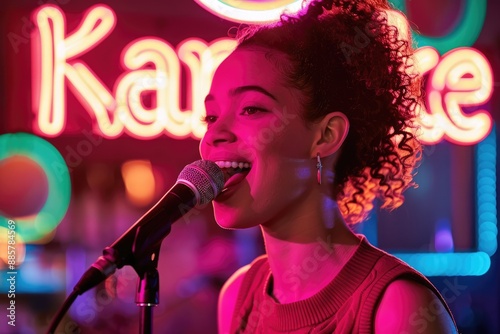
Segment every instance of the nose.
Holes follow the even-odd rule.
[[[216,147],[222,144],[232,143],[236,141],[237,138],[235,132],[233,119],[229,116],[224,116],[220,115],[213,123],[209,125],[205,134],[203,138],[202,143],[207,145]]]

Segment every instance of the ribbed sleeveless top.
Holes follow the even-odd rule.
[[[369,244],[365,237],[360,235],[360,243],[354,253],[334,279],[324,288],[316,294],[307,299],[291,303],[281,304],[271,297],[268,292],[272,283],[272,276],[268,260],[266,255],[260,256],[253,261],[243,280],[238,296],[231,326],[231,333],[263,333],[267,334],[278,333],[373,333],[374,311],[382,295],[389,284],[395,280],[403,278],[413,280],[431,289],[439,298],[451,316],[451,312],[442,296],[429,280],[405,263],[393,256]]]

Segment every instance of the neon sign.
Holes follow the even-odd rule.
[[[258,23],[265,23],[278,20],[283,11],[292,12],[296,12],[300,10],[304,4],[302,0],[270,0],[252,1],[230,0],[195,0],[200,6],[213,14],[230,21],[253,24]],[[433,46],[442,54],[446,53],[454,48],[464,46],[472,46],[479,35],[485,19],[487,4],[487,0],[465,0],[460,19],[453,29],[446,36],[436,37],[430,37],[422,35],[417,31],[412,30],[413,39],[419,47],[428,46]],[[390,0],[394,7],[404,13],[407,13],[406,0]]]
[[[428,111],[421,109],[419,113],[420,117],[419,122],[422,128],[420,139],[425,143],[430,144],[439,142],[443,138],[457,144],[476,144],[485,138],[491,130],[492,124],[492,118],[486,110],[480,110],[467,114],[462,111],[464,107],[480,106],[489,100],[492,94],[493,86],[492,70],[485,57],[475,49],[469,48],[457,48],[447,53],[440,59],[436,49],[429,47],[419,48],[416,55],[420,73],[424,74],[430,72],[427,85],[426,103]]]
[[[33,94],[34,109],[37,116],[34,125],[35,131],[46,136],[58,136],[64,131],[67,115],[66,109],[65,78],[69,81],[69,88],[87,110],[94,121],[94,131],[107,138],[116,138],[124,132],[138,138],[153,138],[163,134],[176,138],[192,137],[201,138],[206,130],[200,119],[204,112],[203,101],[199,98],[208,94],[209,84],[216,68],[235,46],[235,40],[220,39],[208,44],[201,40],[194,38],[183,41],[175,51],[167,42],[157,38],[144,38],[133,42],[124,49],[122,55],[122,66],[126,71],[116,82],[113,93],[105,86],[97,75],[84,63],[76,58],[92,49],[110,34],[116,23],[116,16],[110,8],[100,5],[93,7],[86,12],[80,26],[72,33],[66,36],[64,15],[59,8],[52,6],[41,6],[34,14],[35,23],[33,57]],[[180,59],[190,68],[189,86],[191,90],[191,110],[180,110]],[[155,92],[156,106],[147,110],[142,101],[142,93]],[[154,64],[154,69],[145,68],[147,64]]]
[[[208,11],[218,16],[231,21],[243,23],[267,23],[277,20],[284,11],[293,13],[298,11],[302,8],[303,0],[266,0],[257,2],[253,1],[223,0],[225,1],[213,0],[195,0],[199,5]]]
[[[4,162],[14,157],[26,157],[38,164],[43,170],[48,180],[48,196],[43,206],[39,211],[28,216],[15,218],[16,224],[16,231],[26,243],[31,243],[36,242],[52,233],[64,217],[68,208],[71,194],[71,186],[68,168],[64,160],[55,147],[48,142],[34,135],[25,133],[16,133],[14,134],[5,134],[0,136],[0,162]],[[0,215],[0,226],[7,227],[9,218]]]
[[[132,42],[122,51],[121,62],[125,71],[117,80],[112,91],[104,85],[102,81],[88,65],[77,58],[103,41],[112,31],[116,22],[116,16],[110,8],[100,5],[90,8],[84,15],[81,25],[70,34],[66,33],[64,13],[58,8],[50,5],[40,7],[34,14],[33,85],[33,99],[36,118],[34,124],[35,132],[47,136],[57,136],[64,132],[67,117],[65,87],[65,78],[69,83],[69,88],[88,112],[94,123],[94,131],[106,138],[115,138],[125,133],[137,138],[149,139],[164,135],[176,138],[201,138],[207,128],[199,121],[204,112],[203,98],[207,94],[214,71],[226,56],[234,49],[236,43],[233,39],[221,38],[209,43],[196,38],[187,39],[180,43],[176,50],[165,41],[154,37],[145,37]],[[424,46],[415,54],[421,75],[429,73],[427,101],[427,110],[420,109],[421,139],[425,144],[433,144],[445,139],[458,144],[470,145],[478,143],[490,133],[492,126],[492,118],[486,110],[478,110],[473,113],[465,113],[464,108],[481,105],[487,102],[491,96],[493,88],[492,71],[486,58],[479,52],[471,48],[460,48],[452,50],[441,57],[436,49]],[[181,61],[189,69],[188,92],[188,105],[185,111],[180,108]],[[144,106],[143,98],[146,93],[154,93],[155,104],[151,109]],[[293,2],[283,0],[276,3],[287,4]]]
[[[413,39],[419,47],[431,46],[437,49],[439,53],[443,54],[457,47],[472,46],[477,39],[482,29],[486,14],[487,0],[466,0],[461,2],[464,7],[460,10],[461,16],[456,25],[450,31],[447,35],[438,37],[430,37],[420,34],[418,31],[412,30]],[[393,5],[402,12],[407,13],[406,6],[406,0],[389,0]]]

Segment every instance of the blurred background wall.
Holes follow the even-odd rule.
[[[9,326],[5,315],[0,323],[0,333],[41,333],[83,272],[101,253],[158,200],[173,184],[183,166],[199,159],[198,144],[203,130],[195,119],[190,126],[182,114],[199,111],[212,71],[231,46],[213,43],[221,38],[233,36],[239,24],[215,15],[191,0],[95,1],[14,1],[0,2],[0,92],[0,162],[1,268],[0,299],[5,314],[10,303],[8,273],[16,270],[16,327]],[[499,333],[499,302],[497,238],[497,138],[495,124],[499,116],[498,86],[500,51],[500,25],[496,16],[500,9],[499,1],[445,0],[399,1],[394,3],[405,10],[414,30],[431,40],[417,40],[419,47],[432,44],[438,58],[426,74],[427,93],[438,90],[443,99],[427,108],[433,112],[440,105],[450,118],[453,112],[443,98],[463,88],[453,88],[452,79],[440,90],[438,79],[457,69],[463,60],[475,63],[467,54],[458,51],[471,46],[489,65],[471,69],[462,79],[476,79],[477,87],[464,89],[461,110],[467,118],[478,112],[490,116],[491,125],[457,134],[450,133],[429,141],[424,150],[422,164],[416,178],[419,188],[408,191],[405,206],[388,214],[375,209],[369,220],[356,228],[374,244],[400,257],[429,276],[447,300],[463,333]],[[208,206],[192,212],[175,224],[162,246],[159,263],[160,281],[160,305],[154,310],[154,327],[161,333],[216,333],[216,298],[224,281],[237,269],[264,252],[259,230],[227,231],[217,227]],[[135,302],[136,273],[126,266],[101,285],[78,298],[59,328],[60,333],[138,333],[139,315]],[[169,121],[180,124],[158,132],[154,125],[159,115],[154,109],[161,103],[167,104]],[[10,268],[8,253],[10,220],[16,223],[16,263]],[[120,110],[137,118],[121,131],[115,130],[121,116]],[[85,14],[96,8],[103,9],[92,24],[82,26]],[[273,1],[246,1],[247,7],[272,8]],[[65,70],[65,75],[47,79],[48,72],[40,71],[51,67]],[[122,56],[145,41],[135,58],[126,63]],[[90,38],[70,41],[71,32],[86,30]],[[174,105],[168,104],[176,95],[167,89],[173,85],[181,91]],[[154,90],[161,88],[168,92],[167,99],[160,101]],[[66,58],[58,58],[61,41],[66,42]],[[127,80],[140,71],[141,80],[127,86]],[[165,65],[166,77],[156,76],[159,63]],[[52,21],[44,19],[42,8],[49,8]],[[491,96],[485,97],[482,88],[492,86]],[[140,65],[140,53],[150,60]],[[462,38],[451,38],[460,28]],[[109,22],[107,33],[99,34]]]

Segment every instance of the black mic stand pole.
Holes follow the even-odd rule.
[[[162,241],[170,232],[173,223],[198,204],[206,204],[218,195],[224,185],[224,176],[220,169],[213,162],[199,161],[182,170],[177,183],[164,195],[162,199],[110,246],[104,249],[103,253],[82,276],[56,315],[47,332],[49,334],[53,334],[63,316],[77,297],[102,282],[116,271],[126,265],[131,265],[139,276],[136,294],[136,304],[141,307],[140,322],[140,334],[152,334],[152,307],[159,304],[159,286],[158,259]]]
[[[157,269],[162,239],[157,238],[156,233],[160,232],[164,235],[169,235],[171,228],[171,222],[166,219],[160,219],[167,222],[159,227],[149,224],[142,225],[135,231],[135,235],[131,250],[132,256],[128,258],[128,264],[132,266],[138,275],[138,279],[135,302],[140,308],[140,321],[139,334],[152,334],[153,330],[153,308],[159,304],[159,273]],[[194,203],[189,203],[190,207],[194,206]]]
[[[157,268],[159,252],[160,246],[158,249],[152,253],[149,259],[144,259],[143,264],[141,268],[135,268],[139,276],[137,285],[135,302],[140,308],[140,313],[139,334],[152,334],[153,312],[153,308],[159,304],[159,274]]]
[[[179,196],[183,192],[193,192],[188,187],[178,188],[176,196],[170,196],[169,207],[174,204],[177,209],[177,216],[168,215],[162,210],[156,211],[153,209],[144,216],[153,219],[157,219],[165,223],[161,225],[149,224],[143,224],[137,227],[134,233],[127,234],[130,238],[134,238],[132,242],[126,238],[118,242],[122,242],[127,245],[132,245],[132,246],[123,262],[132,266],[139,276],[136,293],[136,304],[141,308],[140,317],[140,334],[152,334],[152,318],[153,308],[159,304],[159,274],[157,269],[160,249],[164,237],[170,233],[171,225],[186,212],[196,205],[196,199],[186,195],[189,201],[182,200]],[[118,244],[116,248],[122,248]],[[144,217],[140,219],[144,222]]]
[[[140,334],[152,334],[152,307],[159,304],[159,274],[157,268],[160,249],[163,239],[170,233],[172,224],[196,205],[197,200],[193,195],[193,191],[188,187],[184,185],[178,187],[175,193],[168,193],[135,224],[128,230],[112,245],[104,249],[103,254],[85,273],[75,287],[76,291],[81,294],[103,281],[117,270],[126,265],[133,267],[139,278],[136,293],[136,304],[141,307]],[[150,221],[161,221],[163,224],[154,224]],[[170,208],[170,210],[163,209]]]
[[[152,334],[153,307],[159,305],[159,274],[157,269],[160,249],[163,238],[170,233],[172,224],[186,212],[196,205],[196,199],[188,195],[189,201],[182,200],[179,194],[186,193],[190,194],[193,192],[187,187],[183,187],[178,189],[176,194],[172,194],[169,200],[168,204],[162,202],[164,206],[177,208],[177,214],[173,215],[162,210],[158,210],[152,209],[141,218],[142,224],[131,228],[131,233],[125,232],[126,237],[122,238],[113,245],[115,248],[125,250],[118,258],[119,268],[124,264],[132,266],[138,275],[138,282],[136,292],[136,303],[140,308],[140,323],[139,334]],[[153,224],[147,224],[146,222],[153,219],[165,222],[161,225]],[[131,245],[131,248],[126,247],[123,245]]]

